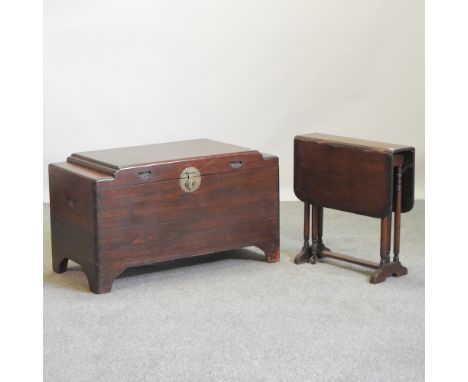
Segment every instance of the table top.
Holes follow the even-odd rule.
[[[393,152],[402,151],[413,149],[411,146],[373,141],[339,136],[323,134],[319,133],[313,133],[309,134],[305,134],[296,136],[295,139],[307,140],[316,141],[321,141],[330,143],[335,144],[339,144],[353,146],[358,146],[367,148],[379,151]]]
[[[402,213],[411,210],[414,200],[414,147],[322,134],[307,134],[295,137],[294,152],[294,190],[297,197],[302,201],[316,205],[378,218],[389,216],[394,208],[395,165],[402,168]]]

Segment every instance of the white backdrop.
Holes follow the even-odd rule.
[[[188,1],[164,0],[45,0],[45,17],[44,201],[48,201],[47,165],[52,162],[60,162],[73,152],[205,137],[253,148],[280,156],[281,200],[296,200],[293,191],[293,137],[299,133],[318,132],[413,145],[417,154],[416,197],[424,198],[424,0],[238,0],[234,1],[206,0]]]

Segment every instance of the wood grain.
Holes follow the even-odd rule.
[[[267,262],[279,261],[279,199],[278,160],[275,156],[265,155],[253,150],[208,155],[202,154],[207,142],[190,141],[189,146],[200,144],[189,153],[200,152],[200,157],[179,158],[128,168],[111,168],[117,163],[104,163],[94,158],[111,157],[108,151],[104,154],[94,153],[89,157],[74,157],[66,163],[53,164],[49,166],[54,270],[59,273],[65,271],[67,259],[71,259],[82,266],[87,275],[90,288],[94,293],[105,293],[110,291],[115,278],[126,268],[250,246],[256,246],[265,252]],[[198,167],[202,178],[200,188],[193,192],[182,191],[179,178],[181,171],[187,167]],[[135,158],[131,158],[131,149],[125,150],[125,158],[119,160],[130,163],[143,158],[140,148],[134,148]],[[211,144],[207,152],[212,154],[215,146],[219,149],[226,146]],[[154,148],[144,147],[145,155],[151,151],[154,155]],[[119,152],[114,151],[112,155],[118,156]],[[144,178],[138,175],[145,171]]]
[[[390,276],[401,276],[407,274],[407,269],[399,263],[400,243],[401,213],[410,211],[414,204],[414,147],[320,134],[307,134],[295,137],[294,144],[294,189],[297,197],[305,203],[304,220],[304,245],[294,261],[298,264],[308,261],[315,263],[316,259],[327,258],[344,261],[377,269],[371,276],[370,283],[380,283]],[[323,243],[322,237],[323,225],[323,207],[331,208],[381,219],[380,264],[330,251]],[[394,260],[390,261],[392,219],[392,212],[395,212],[394,241]],[[309,217],[309,205],[312,205],[312,245],[308,245]]]

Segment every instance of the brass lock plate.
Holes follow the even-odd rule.
[[[181,172],[180,177],[180,185],[183,191],[188,192],[193,192],[197,190],[200,186],[201,182],[201,176],[200,172],[197,168],[193,167],[187,167]]]

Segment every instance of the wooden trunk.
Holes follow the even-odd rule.
[[[208,140],[187,141],[72,154],[65,163],[51,164],[49,168],[53,267],[56,272],[65,272],[68,258],[81,265],[88,278],[90,289],[96,293],[109,292],[116,277],[127,268],[255,245],[264,251],[269,262],[279,261],[279,207],[278,158],[249,149]]]

